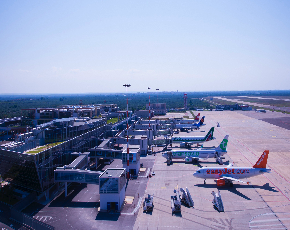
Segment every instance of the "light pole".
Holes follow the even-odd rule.
[[[157,104],[158,102],[158,92],[157,94]],[[156,89],[156,91],[159,91],[159,89]]]
[[[127,179],[130,179],[129,168],[129,149],[128,136],[129,138],[128,131],[128,127],[129,129],[128,124],[128,116],[129,118],[128,113],[128,99],[127,88],[131,86],[130,84],[125,84],[123,85],[126,89],[127,99],[127,108],[126,112],[127,116]]]
[[[148,130],[149,136],[149,148],[151,151],[151,130],[150,121],[151,117],[150,102],[150,91],[149,92],[149,126]],[[148,89],[149,91],[150,89],[150,88],[149,86]]]
[[[149,92],[149,131],[150,129],[150,116],[151,118],[150,109],[150,90]],[[149,91],[150,89],[150,87],[148,87]]]

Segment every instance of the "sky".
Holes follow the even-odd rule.
[[[124,84],[131,84],[128,92],[148,92],[148,86],[151,90],[188,92],[203,91],[264,90],[290,90],[290,1],[286,0],[216,1],[212,0],[186,1],[157,0],[135,1],[118,0],[102,1],[94,0],[76,1],[72,0],[66,1],[52,0],[46,1],[32,0],[26,1],[0,0],[0,94],[40,94],[109,93],[126,92]]]

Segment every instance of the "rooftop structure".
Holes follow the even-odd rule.
[[[154,103],[150,104],[150,107],[152,111],[153,111],[155,115],[165,115],[167,111],[166,107],[166,103]],[[146,104],[146,109],[150,109],[149,108],[149,104]]]
[[[122,176],[125,170],[124,168],[111,168],[107,169],[104,173],[101,174],[100,178],[118,178]]]

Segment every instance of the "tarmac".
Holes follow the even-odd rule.
[[[215,127],[214,135],[215,139],[204,144],[206,147],[218,145],[225,135],[229,135],[228,152],[225,156],[225,165],[233,162],[235,166],[241,166],[250,167],[254,165],[265,149],[270,151],[267,167],[271,169],[271,173],[249,178],[250,185],[234,183],[234,187],[218,187],[213,180],[208,180],[205,185],[203,179],[193,177],[193,173],[200,167],[211,166],[221,167],[212,159],[201,161],[197,164],[186,163],[182,160],[174,161],[172,165],[166,165],[166,159],[162,157],[162,147],[156,147],[152,148],[157,155],[149,155],[140,159],[145,169],[140,172],[138,179],[129,180],[126,192],[126,201],[120,213],[99,213],[99,190],[98,185],[84,185],[74,184],[69,188],[68,197],[65,198],[63,193],[47,204],[34,203],[24,211],[37,219],[53,226],[57,229],[126,229],[143,230],[183,229],[290,229],[290,172],[289,168],[290,162],[289,156],[290,148],[290,132],[287,125],[276,125],[265,121],[265,119],[279,119],[287,123],[290,116],[280,113],[266,113],[265,117],[259,117],[260,114],[250,111],[241,112],[231,111],[200,111],[201,115],[205,117],[205,124],[199,131],[183,132],[174,135],[184,136],[197,135],[205,135],[211,127]],[[194,203],[194,207],[182,206],[180,214],[172,214],[170,197],[174,194],[173,190],[180,187],[189,189]],[[219,212],[214,208],[212,203],[213,197],[211,192],[220,190],[224,206],[224,212]],[[142,202],[147,194],[154,195],[154,208],[152,212],[144,213],[142,207]],[[121,161],[115,160],[112,164],[105,167],[121,167]],[[169,113],[168,116],[174,117],[191,116],[191,114],[177,114]],[[148,168],[155,172],[155,176],[147,178],[146,174]],[[221,127],[216,127],[218,121]],[[172,148],[178,148],[178,143]]]
[[[193,173],[201,166],[218,166],[213,159],[201,161],[199,165],[185,164],[183,160],[177,161],[168,167],[163,157],[158,154],[153,168],[156,174],[149,182],[145,193],[154,194],[154,209],[151,214],[147,214],[140,210],[134,226],[135,230],[152,229],[255,229],[290,229],[290,200],[289,195],[290,183],[289,169],[290,131],[286,129],[255,118],[256,113],[251,111],[241,113],[232,111],[205,111],[200,114],[204,116],[206,125],[200,129],[206,132],[215,125],[214,135],[216,139],[208,142],[203,146],[217,146],[225,135],[229,134],[228,151],[225,161],[234,162],[234,166],[241,166],[250,167],[254,165],[265,149],[270,151],[267,167],[272,169],[271,173],[249,178],[250,185],[234,183],[234,187],[217,187],[214,181],[207,180],[207,184],[204,184],[202,179],[193,177]],[[178,187],[188,187],[194,202],[194,208],[182,206],[180,215],[172,215],[171,209],[170,196],[174,195],[173,190]],[[213,208],[211,191],[220,191],[225,211],[219,212]],[[194,135],[196,131],[189,133],[181,132],[177,135]],[[284,114],[278,118],[284,117],[287,121],[288,116]],[[268,118],[275,115],[267,113]],[[216,126],[219,121],[220,127]]]

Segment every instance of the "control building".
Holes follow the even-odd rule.
[[[126,176],[126,169],[122,168],[109,168],[100,175],[99,179],[99,183],[100,205],[100,210],[103,211],[109,211],[111,210],[116,211],[120,211],[121,207],[122,206],[125,199]]]
[[[135,176],[137,176],[139,172],[140,168],[140,147],[138,144],[135,149],[131,144],[130,146],[129,153],[129,170],[130,175]],[[127,149],[124,149],[123,153],[122,154],[122,159],[123,167],[126,168],[128,167],[127,164]],[[142,143],[141,144],[142,146]],[[146,146],[147,148],[147,145]]]

